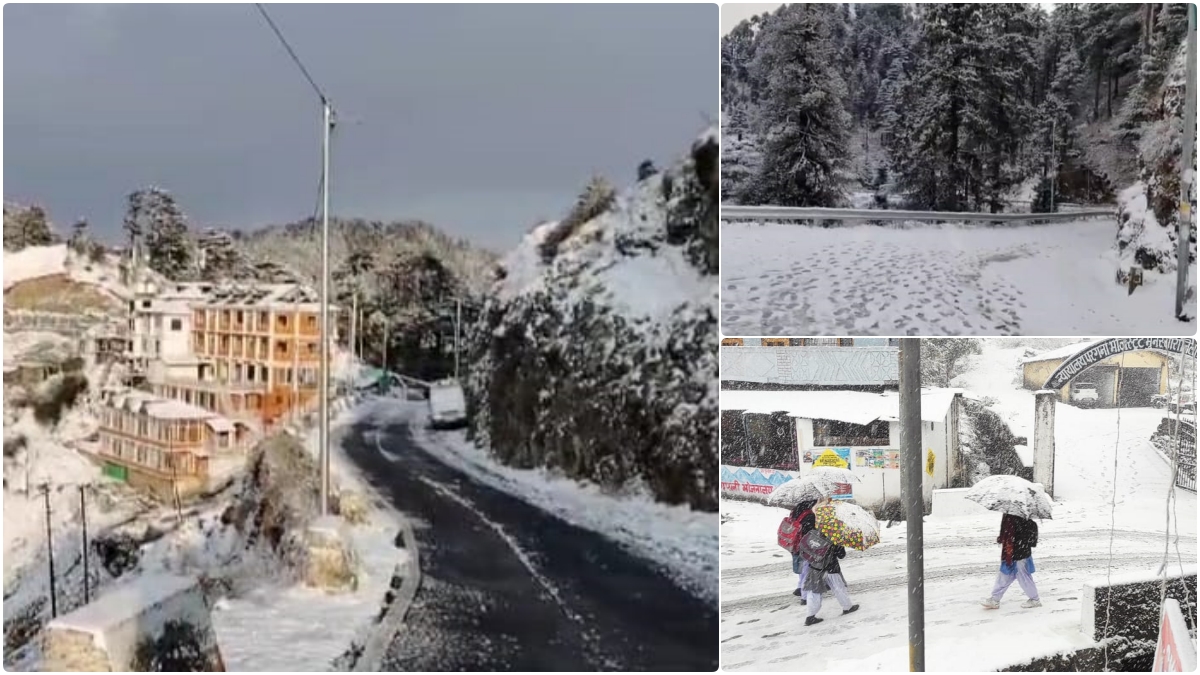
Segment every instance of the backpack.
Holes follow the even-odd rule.
[[[796,553],[815,567],[823,570],[826,566],[825,562],[831,551],[833,543],[821,533],[818,529],[814,528],[797,540]]]
[[[795,554],[799,543],[801,528],[801,521],[812,511],[806,511],[793,518],[790,515],[783,518],[778,528],[777,535],[778,544],[790,553]]]

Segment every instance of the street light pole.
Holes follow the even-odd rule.
[[[329,433],[329,369],[330,365],[329,298],[329,238],[330,132],[333,124],[332,109],[328,100],[323,98],[322,192],[321,293],[320,331],[321,351],[321,363],[319,381],[319,414],[320,420],[319,443],[321,478],[320,491],[321,515],[329,515],[330,468]]]
[[[920,340],[916,338],[902,338],[900,349],[900,436],[902,467],[902,495],[906,524],[906,540],[908,591],[908,625],[910,672],[924,672],[925,666],[923,564],[923,489],[921,448],[922,444],[920,372]]]
[[[1188,286],[1190,239],[1192,220],[1190,193],[1195,180],[1195,166],[1191,163],[1195,145],[1196,123],[1196,72],[1197,24],[1196,5],[1188,2],[1188,21],[1183,138],[1183,146],[1179,169],[1181,173],[1179,210],[1180,216],[1177,231],[1177,268],[1176,317],[1181,320],[1187,320],[1185,313],[1185,298]]]
[[[456,297],[456,309],[455,332],[455,380],[459,381],[460,357],[460,337],[461,315],[461,307],[462,303],[460,297]]]

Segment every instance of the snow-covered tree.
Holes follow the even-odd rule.
[[[193,244],[190,239],[185,217],[170,193],[158,187],[149,187],[130,194],[124,226],[132,247],[141,247],[144,239],[144,252],[148,267],[171,279],[191,279],[195,272],[193,268]]]
[[[4,250],[19,250],[32,246],[43,246],[53,244],[57,239],[51,227],[45,211],[41,206],[35,205],[25,207],[14,204],[5,203],[3,208],[4,224]]]
[[[829,206],[841,204],[845,199],[845,171],[848,167],[850,119],[844,104],[848,93],[836,62],[837,49],[830,36],[831,26],[841,20],[841,10],[829,5],[784,5],[763,29],[752,67],[765,88],[754,125],[761,141],[762,161],[754,180],[752,200],[787,206]]]
[[[72,225],[71,233],[68,239],[68,245],[71,250],[78,254],[83,255],[88,252],[90,239],[89,232],[89,226],[87,220],[81,218]]]
[[[1019,161],[1021,147],[1030,130],[1033,117],[1031,86],[1037,71],[1035,7],[995,3],[991,4],[937,4],[925,8],[918,51],[920,55],[901,101],[905,108],[903,134],[892,140],[892,157],[901,183],[916,206],[950,211],[990,209],[1000,211],[1004,192],[1021,180]]]

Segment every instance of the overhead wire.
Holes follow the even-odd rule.
[[[262,3],[255,3],[255,6],[263,17],[291,58],[318,96],[322,103],[328,103],[328,98],[324,92],[311,75],[295,51],[271,17]]]

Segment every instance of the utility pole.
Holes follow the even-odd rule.
[[[323,516],[329,514],[330,469],[329,426],[329,375],[330,359],[329,302],[329,237],[330,133],[333,123],[331,106],[327,98],[322,97],[323,115],[323,137],[322,152],[323,170],[322,191],[321,294],[320,334],[321,346],[321,364],[319,378],[319,438],[321,479],[320,490],[321,512]]]
[[[389,369],[388,362],[388,346],[389,336],[388,332],[389,326],[389,322],[385,319],[383,327],[382,361],[382,369],[384,372],[385,378]]]
[[[1185,302],[1188,284],[1191,227],[1193,218],[1190,200],[1190,192],[1195,180],[1195,167],[1192,161],[1195,145],[1196,123],[1196,70],[1197,24],[1196,5],[1188,2],[1188,21],[1183,138],[1183,152],[1181,156],[1179,169],[1182,174],[1180,184],[1180,216],[1177,231],[1177,285],[1175,315],[1179,320],[1188,320],[1185,311]]]
[[[461,315],[461,307],[462,303],[460,297],[456,297],[456,309],[455,332],[455,380],[459,381],[460,357],[460,337]]]
[[[89,557],[86,506],[86,485],[79,485],[80,499],[80,509],[82,532],[82,556],[84,579],[84,605],[90,603],[89,590],[90,583],[89,568]]]
[[[352,295],[352,308],[350,316],[350,328],[348,344],[353,355],[356,350],[358,308],[357,299],[357,288]],[[360,359],[363,356],[360,350],[357,355]]]
[[[900,349],[900,426],[902,497],[905,509],[908,589],[908,624],[910,672],[924,672],[925,668],[923,561],[923,504],[921,402],[920,375],[920,338],[902,338]]]
[[[1052,137],[1051,141],[1052,153],[1052,170],[1050,190],[1050,213],[1056,212],[1055,202],[1056,192],[1056,185],[1058,174],[1058,158],[1056,148],[1056,130],[1057,120],[1055,117],[1052,121]]]
[[[56,581],[54,567],[53,545],[51,517],[49,483],[43,483],[41,487],[44,498],[45,508],[47,539],[47,547],[49,574],[49,586],[52,619],[57,616],[56,589]]]

